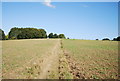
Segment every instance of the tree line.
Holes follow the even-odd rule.
[[[113,38],[112,42],[113,41],[120,41],[120,36],[116,37],[118,38]],[[110,41],[110,39],[108,38],[104,38],[101,40],[106,41],[106,40]],[[100,40],[98,39],[97,39],[95,40]]]
[[[11,28],[10,33],[9,31],[8,35],[5,36],[5,34],[3,30],[1,28],[0,31],[0,40],[4,40],[13,39],[31,39],[44,38],[65,38],[65,35],[63,34],[59,34],[59,35],[51,33],[47,36],[47,32],[43,29],[31,28],[19,28],[13,27],[15,28]]]
[[[50,33],[48,36],[47,33],[44,29],[30,28],[19,28],[13,27],[15,28],[11,28],[10,33],[9,31],[8,35],[5,35],[4,31],[1,29],[0,30],[0,40],[16,39],[30,39],[45,38],[64,38],[65,39],[66,38],[64,34],[59,34],[59,35],[55,33],[56,34]],[[118,38],[113,38],[112,42],[113,41],[120,41],[120,36],[116,37]],[[102,39],[103,41],[107,40],[111,40],[109,38],[106,38]],[[98,40],[100,39],[95,39]],[[69,39],[68,37],[67,39]]]
[[[59,34],[59,35],[51,33],[47,36],[50,38],[65,38],[65,35],[63,34]]]
[[[28,39],[41,38],[47,38],[47,35],[45,30],[43,29],[29,28],[12,28],[8,34],[8,38],[11,39]]]

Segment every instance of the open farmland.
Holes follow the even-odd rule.
[[[14,40],[2,41],[2,53],[3,65],[2,63],[3,68],[2,73],[3,71],[3,78],[8,79],[17,79],[15,78],[22,79],[47,79],[45,78],[54,79],[83,79],[81,78],[90,79],[117,79],[118,74],[118,42],[110,41],[105,41],[85,40],[80,40],[62,39],[29,39],[24,40]]]
[[[7,79],[7,78],[11,79],[10,78],[14,79],[12,78],[46,78],[46,73],[47,75],[46,71],[48,71],[51,67],[53,65],[48,65],[49,63],[52,64],[53,61],[57,62],[56,60],[58,59],[56,55],[54,53],[58,54],[53,50],[57,50],[58,48],[58,46],[59,40],[43,40],[45,39],[38,40],[40,39],[34,40],[34,39],[32,40],[13,40],[5,41],[1,42],[3,43],[2,51],[3,50],[2,56],[3,58],[3,65],[2,63],[3,69],[3,78]],[[53,53],[54,55],[54,56],[52,55]],[[54,67],[53,69],[55,70]],[[43,76],[38,76],[41,75]]]
[[[67,60],[68,60],[71,71],[71,73],[76,77],[77,75],[77,78],[89,78],[93,79],[91,78],[98,79],[109,79],[114,78],[112,79],[117,79],[118,75],[118,42],[108,41],[102,41],[86,40],[63,40],[63,45],[64,53],[66,56]]]

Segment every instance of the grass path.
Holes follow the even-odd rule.
[[[60,46],[60,39],[58,39],[56,44],[53,48],[51,52],[51,55],[47,57],[45,57],[42,64],[41,65],[43,69],[41,70],[41,74],[39,78],[42,79],[46,78],[50,75],[48,75],[51,70],[55,64],[56,60],[58,60],[59,56],[59,55],[58,51],[60,50],[58,50]]]

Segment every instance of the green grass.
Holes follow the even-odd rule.
[[[69,40],[65,39],[67,40],[62,40],[63,42],[63,48],[67,51],[68,51],[70,56],[74,59],[75,59],[78,64],[79,62],[79,65],[81,69],[81,73],[86,75],[84,76],[87,78],[102,78],[106,79],[106,78],[110,79],[113,78],[117,78],[118,68],[118,42],[112,41],[103,41],[87,40]]]

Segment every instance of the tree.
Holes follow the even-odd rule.
[[[44,29],[30,28],[18,28],[14,27],[16,28],[12,28],[9,33],[8,35],[9,39],[14,39],[12,38],[17,39],[28,39],[41,38],[46,38],[47,36],[46,31]]]
[[[0,30],[0,40],[5,40],[5,34],[3,30],[1,28]]]
[[[40,31],[42,35],[41,38],[47,38],[46,31],[43,29],[39,29],[39,31]]]
[[[118,36],[117,39],[117,41],[120,41],[120,36]]]
[[[51,33],[47,36],[50,38],[53,38],[53,33]]]
[[[116,37],[118,38],[113,38],[113,41],[120,41],[120,36]]]
[[[106,38],[102,39],[103,41],[106,40],[111,40],[109,38]]]
[[[59,35],[55,34],[54,33],[53,38],[58,38],[58,36]]]
[[[8,38],[10,39],[15,38],[13,39],[17,39],[17,37],[21,32],[19,28],[13,27],[15,28],[12,28],[8,34]]]
[[[66,38],[64,34],[59,34],[59,38]]]
[[[113,41],[117,41],[117,38],[113,38]]]

